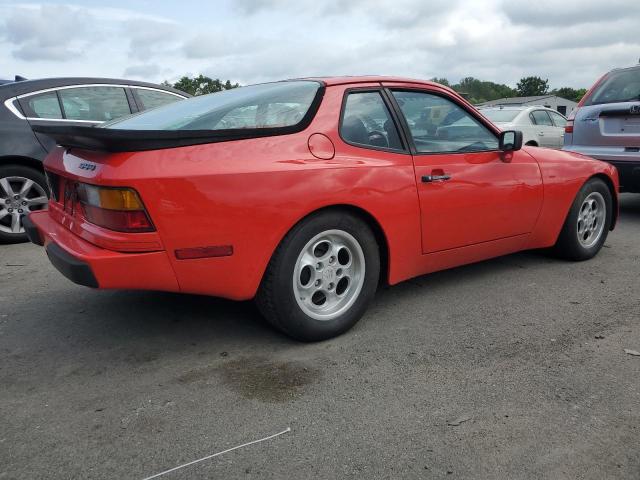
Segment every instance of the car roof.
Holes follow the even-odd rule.
[[[94,84],[106,84],[127,85],[148,87],[166,91],[189,97],[189,94],[173,88],[157,84],[141,81],[120,79],[91,77],[60,77],[58,78],[45,78],[12,82],[0,85],[0,98],[4,99],[45,89],[79,85]]]
[[[480,111],[489,110],[497,110],[520,111],[524,111],[533,109],[538,110],[547,110],[552,111],[556,113],[560,113],[553,109],[554,108],[547,107],[543,105],[526,105],[524,106],[503,106],[505,107],[497,106],[485,107],[479,108]]]
[[[454,91],[451,89],[443,85],[430,81],[412,78],[389,76],[366,75],[364,76],[326,76],[302,78],[296,80],[314,80],[322,82],[327,86],[364,83],[408,83],[426,86],[434,86]]]
[[[530,106],[503,106],[505,107],[499,106],[492,106],[488,107],[481,107],[478,109],[483,110],[502,110],[517,111],[521,111],[532,107]]]

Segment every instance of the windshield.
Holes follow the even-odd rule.
[[[290,81],[256,85],[238,88],[192,98],[162,106],[142,113],[104,124],[101,128],[135,130],[202,130],[259,129],[285,127],[298,125],[308,111],[320,87],[320,83],[313,81]]]
[[[598,86],[590,97],[586,100],[585,105],[591,105],[632,101],[636,100],[640,100],[640,67],[636,67],[628,69],[616,71],[609,73],[603,82]]]
[[[483,116],[495,123],[504,123],[513,121],[520,112],[520,110],[513,110],[491,109],[484,110],[480,110]]]

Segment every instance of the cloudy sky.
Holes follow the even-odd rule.
[[[101,76],[134,78],[158,82],[201,73],[246,84],[267,80],[320,75],[371,74],[398,75],[422,78],[445,77],[454,82],[467,75],[514,86],[522,76],[537,75],[550,79],[550,86],[589,87],[599,75],[614,67],[635,64],[640,56],[640,0],[222,0],[198,1],[130,0],[13,2],[0,0],[0,78],[12,78],[16,73],[30,78],[52,76]]]

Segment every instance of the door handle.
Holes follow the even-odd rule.
[[[452,176],[445,174],[441,175],[426,175],[422,176],[422,182],[424,183],[428,183],[436,181],[443,181],[450,180]]]
[[[540,136],[544,136],[544,132],[539,132],[539,134]]]

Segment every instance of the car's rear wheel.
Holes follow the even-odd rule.
[[[612,219],[613,206],[612,195],[608,187],[601,179],[593,178],[586,183],[578,193],[573,203],[554,249],[559,256],[573,260],[583,260],[590,259],[598,253],[606,240]]]
[[[35,169],[18,165],[0,166],[0,243],[14,243],[26,241],[27,237],[22,224],[22,218],[33,211],[46,209],[48,202],[47,189],[44,175]]]
[[[267,320],[274,326],[290,336],[303,341],[315,341],[333,337],[349,329],[360,319],[375,294],[380,272],[379,250],[374,234],[366,223],[357,217],[342,211],[332,210],[308,217],[293,228],[280,244],[269,264],[257,296],[258,307]]]

